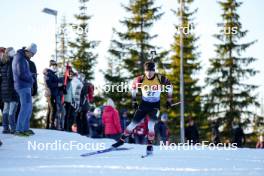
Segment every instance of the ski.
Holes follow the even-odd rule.
[[[120,151],[129,150],[133,148],[123,148],[125,147],[121,148],[115,148],[112,147],[102,150],[95,151],[82,154],[79,156],[85,157],[99,154],[106,153],[114,151]]]

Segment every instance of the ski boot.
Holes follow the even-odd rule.
[[[153,155],[153,146],[152,145],[148,145],[146,150],[146,154],[147,156],[152,155]]]
[[[123,135],[122,135],[118,141],[115,143],[111,145],[113,146],[111,147],[116,148],[124,144],[125,143],[125,139],[129,136]]]
[[[116,148],[124,144],[125,142],[124,138],[123,140],[122,137],[115,143],[111,145],[113,146],[111,147]]]

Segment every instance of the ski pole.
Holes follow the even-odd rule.
[[[176,102],[178,103],[175,103],[171,105],[172,107],[177,105],[182,103],[180,102]]]

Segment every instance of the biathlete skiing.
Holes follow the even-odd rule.
[[[155,138],[155,134],[154,127],[156,122],[158,118],[157,115],[159,111],[160,107],[160,96],[162,92],[167,92],[167,101],[166,105],[169,109],[172,105],[172,99],[173,87],[169,80],[163,75],[156,73],[155,68],[155,64],[152,60],[148,61],[144,64],[144,75],[139,76],[135,78],[132,87],[132,107],[136,110],[133,118],[131,122],[127,127],[121,137],[117,142],[112,145],[113,148],[117,148],[125,143],[125,139],[129,137],[132,133],[133,130],[148,114],[149,118],[148,127],[147,144],[146,155],[153,155],[153,143]],[[136,99],[136,95],[140,89],[142,93],[142,98],[139,107]]]

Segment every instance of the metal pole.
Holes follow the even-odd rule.
[[[41,11],[44,13],[55,16],[55,59],[57,63],[57,17],[58,11],[53,9],[47,8],[45,8]]]
[[[55,15],[55,59],[57,63],[57,15]]]
[[[184,72],[183,67],[184,63],[183,56],[183,22],[183,10],[184,4],[183,0],[180,0],[180,21],[181,25],[180,36],[180,103],[181,101],[180,108],[180,127],[181,143],[183,143],[185,142],[185,138],[184,121],[184,87]]]

